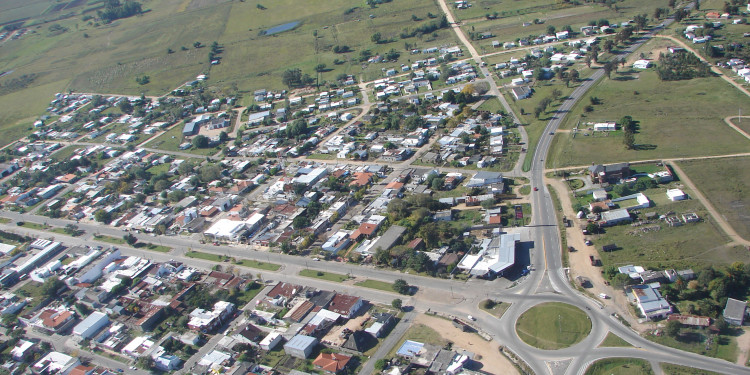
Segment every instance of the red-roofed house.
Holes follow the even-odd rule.
[[[350,182],[349,186],[356,186],[360,187],[365,186],[370,183],[374,174],[369,172],[358,172],[353,174],[354,180]]]
[[[351,357],[342,354],[332,353],[322,353],[313,361],[313,365],[317,368],[320,369],[326,373],[331,374],[336,374],[344,369],[350,361]]]
[[[390,183],[386,185],[386,189],[392,189],[400,192],[403,188],[404,187],[404,183],[403,183],[395,180]]]
[[[69,372],[69,375],[92,375],[94,372],[94,367],[91,367],[80,365],[75,367]]]
[[[346,295],[337,293],[332,300],[329,305],[327,309],[334,312],[339,314],[347,318],[352,318],[363,305],[364,301],[360,298],[355,296]]]
[[[408,247],[415,250],[422,250],[425,246],[424,240],[421,238],[416,238],[409,242],[410,243],[406,246]]]
[[[295,296],[302,290],[302,287],[298,285],[282,282],[280,282],[274,286],[271,291],[268,292],[267,297],[274,299],[280,296],[287,298],[287,300],[291,300]]]
[[[359,228],[350,234],[350,238],[354,241],[357,241],[363,238],[371,238],[378,231],[379,225],[371,223],[362,223]]]

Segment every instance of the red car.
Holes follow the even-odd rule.
[[[534,191],[538,191],[538,188],[536,187],[533,188]]]

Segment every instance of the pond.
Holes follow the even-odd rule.
[[[278,33],[284,32],[295,28],[296,27],[300,24],[300,21],[295,21],[291,22],[275,26],[264,31],[264,35],[272,35]]]

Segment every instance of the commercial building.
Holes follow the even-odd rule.
[[[636,304],[642,315],[648,319],[651,320],[659,318],[663,318],[672,313],[672,307],[662,296],[658,290],[649,285],[636,285],[631,287],[628,294],[632,299],[631,301]]]
[[[314,337],[303,335],[296,335],[288,342],[284,346],[284,350],[286,354],[293,357],[302,359],[306,359],[310,355],[317,344],[318,343],[318,339]]]
[[[109,324],[109,319],[107,315],[101,312],[97,311],[91,314],[85,319],[73,328],[73,334],[83,339],[88,339],[92,337],[103,328]]]

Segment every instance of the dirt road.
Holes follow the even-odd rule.
[[[414,322],[423,324],[435,330],[445,339],[453,343],[453,349],[463,349],[472,352],[481,357],[475,357],[476,360],[482,364],[481,372],[491,374],[518,374],[518,372],[509,360],[498,352],[498,347],[493,344],[488,345],[487,341],[473,333],[464,332],[453,326],[451,322],[445,319],[428,315],[420,314],[414,320]]]

